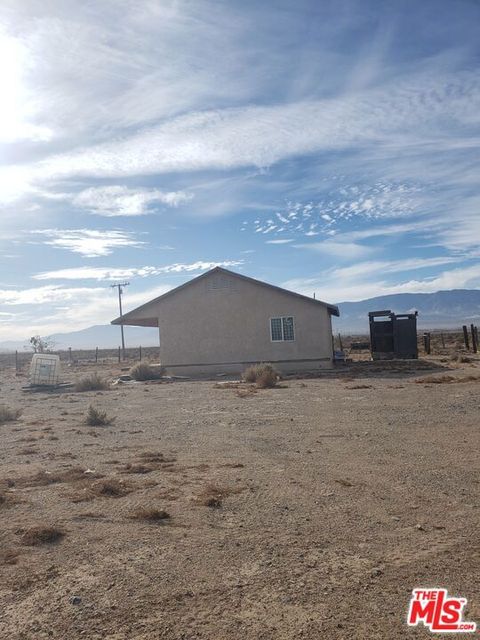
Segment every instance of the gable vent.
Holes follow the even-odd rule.
[[[207,286],[207,291],[218,291],[222,290],[235,291],[237,290],[237,283],[231,278],[220,275],[214,276],[208,279],[206,284]]]

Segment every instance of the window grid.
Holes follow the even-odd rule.
[[[283,341],[294,341],[295,338],[294,333],[294,318],[290,316],[283,317],[270,318],[271,330],[271,340],[276,342]]]
[[[281,318],[272,318],[271,321],[271,337],[272,341],[282,341],[283,339],[282,326],[282,322]]]
[[[283,330],[283,337],[284,341],[292,341],[294,340],[294,336],[293,317],[284,317],[282,318]]]

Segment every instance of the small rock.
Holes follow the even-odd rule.
[[[382,569],[378,567],[374,567],[371,571],[371,576],[373,577],[377,577],[383,574],[383,570]]]
[[[72,596],[70,599],[70,603],[73,605],[77,605],[81,604],[82,600],[81,597],[77,596]]]
[[[425,528],[420,524],[416,524],[415,527],[417,530],[421,531],[425,531]]]

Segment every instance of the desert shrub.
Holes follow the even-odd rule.
[[[7,565],[15,565],[18,563],[18,559],[20,555],[19,551],[15,549],[11,549],[0,552],[0,564]]]
[[[23,498],[14,493],[8,492],[6,493],[0,493],[0,509],[7,508],[24,502]]]
[[[109,417],[105,411],[102,411],[96,408],[91,404],[88,409],[85,421],[87,425],[94,426],[105,426],[109,425],[113,423],[116,417]]]
[[[131,513],[130,518],[133,519],[140,520],[148,522],[162,522],[171,518],[170,514],[166,511],[161,509],[151,508],[143,508],[145,507],[137,509]]]
[[[140,474],[144,475],[152,472],[156,468],[152,465],[134,464],[129,463],[124,466],[126,467],[120,472],[126,474]]]
[[[243,375],[243,379],[247,382],[251,383],[255,383],[259,374],[261,370],[264,365],[262,364],[257,364],[249,367],[244,371]]]
[[[45,353],[51,351],[55,346],[55,342],[49,337],[42,337],[39,335],[35,335],[37,336],[32,336],[29,340],[30,345],[34,352],[35,353]]]
[[[165,373],[165,369],[161,366],[153,366],[147,363],[138,363],[131,368],[129,372],[130,375],[134,380],[139,381],[156,380],[162,378]]]
[[[162,452],[154,451],[146,451],[138,454],[138,457],[143,461],[151,463],[158,463],[162,464],[175,462],[177,458],[171,457],[166,457]]]
[[[22,409],[13,409],[4,404],[0,404],[0,424],[8,422],[15,421],[19,418],[22,413]]]
[[[440,376],[429,376],[421,378],[417,378],[414,382],[418,384],[446,384],[459,383],[476,382],[480,381],[480,376],[476,375],[459,376],[447,375]]]
[[[59,541],[66,534],[61,530],[56,527],[44,526],[36,526],[38,527],[33,527],[25,531],[22,537],[22,543],[25,545],[34,546],[44,544],[51,544]]]
[[[97,481],[93,483],[76,486],[75,490],[70,496],[70,500],[74,503],[81,503],[91,501],[97,497],[106,498],[119,498],[127,495],[131,490],[130,486],[114,478],[106,479]]]
[[[264,388],[273,387],[276,385],[279,375],[272,365],[268,363],[258,363],[260,364],[253,365],[247,368],[243,375],[244,381],[252,383],[256,383],[259,388]]]
[[[82,467],[72,467],[72,468],[60,471],[56,471],[52,472],[43,470],[38,471],[32,475],[25,476],[15,479],[15,481],[7,480],[7,486],[15,486],[20,488],[33,487],[38,487],[47,486],[58,483],[72,483],[101,478],[102,474],[86,470]]]
[[[237,396],[244,399],[247,398],[253,397],[257,392],[257,388],[251,385],[249,385],[242,388],[238,388],[235,392]]]
[[[21,449],[16,453],[19,455],[33,455],[38,453],[38,449],[32,448],[34,447],[26,447],[22,449]]]
[[[115,479],[108,479],[96,483],[91,487],[91,491],[96,495],[106,497],[122,497],[128,494],[130,491],[129,487],[123,483]]]
[[[361,389],[369,389],[373,388],[373,386],[368,384],[359,384],[355,385],[350,386],[352,387],[346,387],[350,390]]]
[[[466,355],[460,354],[462,353],[458,353],[451,356],[451,361],[462,363],[471,363],[473,359]]]
[[[105,390],[109,388],[107,381],[103,379],[95,372],[94,374],[81,378],[75,385],[75,391],[81,392],[92,391]]]
[[[451,375],[443,375],[441,376],[429,376],[418,378],[413,382],[419,384],[446,384],[455,382],[455,377]]]
[[[222,506],[222,500],[227,496],[241,493],[244,489],[244,487],[221,486],[216,484],[207,484],[203,489],[201,493],[196,497],[195,502],[200,505],[212,508],[218,508]]]
[[[354,486],[353,483],[346,479],[338,478],[339,479],[335,479],[334,481],[346,487],[352,487]]]
[[[221,389],[237,389],[240,387],[242,383],[233,381],[226,381],[224,382],[218,382],[214,384],[214,388]]]
[[[278,375],[276,371],[272,369],[272,370],[265,369],[258,377],[256,382],[256,386],[261,389],[268,388],[272,388],[277,385]]]

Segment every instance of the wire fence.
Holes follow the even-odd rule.
[[[74,365],[109,364],[127,362],[132,363],[144,360],[154,362],[160,362],[160,347],[129,347],[123,352],[120,346],[116,348],[109,348],[95,347],[91,349],[75,349],[71,348],[47,350],[51,354],[58,355],[63,363]],[[478,327],[472,324],[462,326],[462,331],[447,331],[417,332],[418,345],[424,354],[439,354],[446,353],[453,349],[476,353],[480,350],[480,344],[478,338]],[[30,365],[34,351],[27,349],[0,354],[0,370],[14,367],[18,372]],[[363,334],[339,334],[332,336],[334,349],[338,346],[341,350],[344,346],[355,349],[356,341],[368,338]],[[362,343],[361,348],[369,350],[369,343]]]
[[[126,348],[123,353],[121,347],[110,349],[97,347],[90,349],[74,349],[70,348],[58,350],[53,349],[48,351],[49,354],[58,355],[62,363],[69,363],[73,365],[92,364],[106,364],[128,362],[130,363],[145,360],[158,362],[160,358],[159,347],[145,347],[139,346],[137,347]],[[31,349],[0,354],[0,369],[14,368],[18,371],[30,365],[34,353]]]
[[[478,336],[478,327],[472,323],[468,325],[463,325],[461,330],[445,330],[417,331],[417,340],[419,355],[446,355],[452,351],[465,352],[476,354],[480,351],[480,344]],[[334,349],[341,349],[346,348],[355,351],[370,351],[370,338],[365,334],[351,334],[338,332],[333,338]]]

